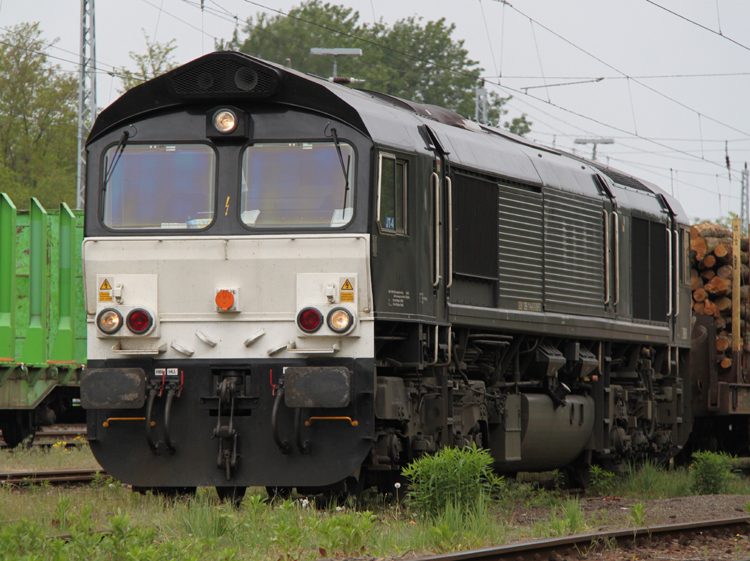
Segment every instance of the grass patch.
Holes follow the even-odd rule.
[[[39,485],[22,491],[14,487],[0,487],[0,559],[155,559],[243,561],[247,560],[302,561],[333,557],[397,557],[417,553],[425,555],[505,544],[520,540],[582,533],[597,527],[596,512],[587,517],[580,502],[555,490],[542,490],[540,481],[506,480],[480,484],[480,490],[455,492],[453,497],[471,497],[471,506],[456,500],[445,501],[440,508],[426,516],[417,500],[394,504],[371,492],[358,503],[360,511],[347,506],[317,511],[307,499],[267,501],[264,489],[250,490],[239,510],[220,503],[214,489],[200,488],[194,498],[173,500],[149,494],[139,495],[111,478],[99,477],[92,486],[67,489]],[[599,473],[599,484],[608,493],[638,499],[620,524],[648,525],[645,499],[690,495],[696,468],[665,471],[652,464],[643,464],[622,477]],[[63,456],[58,449],[3,452],[2,459],[15,458],[19,469],[53,469],[60,465],[57,456],[66,458],[66,467],[83,467],[93,459],[86,445]],[[434,469],[455,475],[452,469],[466,469],[458,477],[463,482],[475,484],[486,467],[483,460],[467,468],[463,454],[454,456],[460,467]],[[750,494],[747,477],[731,477],[728,490],[741,494]],[[468,451],[469,459],[476,451]]]
[[[95,469],[100,467],[93,455],[87,442],[83,437],[76,437],[73,441],[77,446],[66,446],[62,440],[49,447],[35,446],[25,448],[20,446],[14,449],[0,450],[0,471],[43,471],[61,469]]]
[[[693,478],[691,489],[697,494],[722,494],[728,492],[734,479],[732,472],[732,457],[726,454],[709,452],[704,451],[693,454],[694,461],[691,467]]]
[[[617,476],[596,466],[591,467],[591,486],[588,492],[592,495],[612,495],[643,500],[672,498],[703,494],[727,494],[750,495],[750,479],[731,472],[737,462],[726,454],[707,452],[699,452],[694,455],[694,462],[689,466],[676,469],[667,469],[649,461],[637,465],[631,464],[627,473],[623,476]]]
[[[494,475],[492,467],[494,461],[488,450],[477,448],[475,444],[470,448],[443,448],[434,455],[426,455],[416,460],[403,470],[403,476],[410,481],[412,489],[409,494],[412,504],[419,514],[426,517],[436,517],[442,515],[449,507],[458,512],[468,512],[477,509],[480,502],[487,500],[501,485],[502,479]]]

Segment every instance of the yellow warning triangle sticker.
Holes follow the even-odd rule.
[[[100,288],[100,290],[110,290],[112,289],[107,279],[106,278]]]
[[[353,290],[353,288],[349,280],[347,279],[341,289],[342,290]]]

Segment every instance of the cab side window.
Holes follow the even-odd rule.
[[[379,182],[378,223],[380,232],[396,234],[407,234],[406,226],[407,162],[391,154],[381,153],[379,157]]]

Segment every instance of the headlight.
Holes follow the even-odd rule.
[[[234,112],[228,109],[224,109],[216,112],[213,118],[213,126],[221,133],[228,134],[234,131],[237,126],[237,118]]]
[[[100,331],[106,334],[114,334],[122,327],[123,321],[122,315],[115,309],[108,308],[101,311],[97,316],[96,323]]]
[[[318,330],[322,323],[322,316],[318,310],[309,306],[300,311],[297,317],[297,322],[300,328],[307,333],[312,333]]]
[[[353,324],[354,318],[347,308],[335,308],[328,313],[327,320],[327,324],[331,330],[337,333],[343,333],[349,330]]]
[[[133,309],[128,315],[126,321],[128,327],[134,334],[143,334],[149,331],[153,324],[153,319],[150,313],[143,309]]]

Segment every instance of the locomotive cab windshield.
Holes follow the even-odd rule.
[[[198,144],[139,144],[108,148],[105,157],[107,176],[105,182],[103,223],[111,229],[204,229],[213,221],[214,210],[216,153],[210,146]]]
[[[251,145],[245,149],[242,158],[242,182],[241,219],[244,224],[251,227],[342,226],[350,221],[353,214],[352,199],[349,186],[353,183],[354,161],[354,151],[351,145],[326,142],[302,142],[298,143],[269,143]]]

